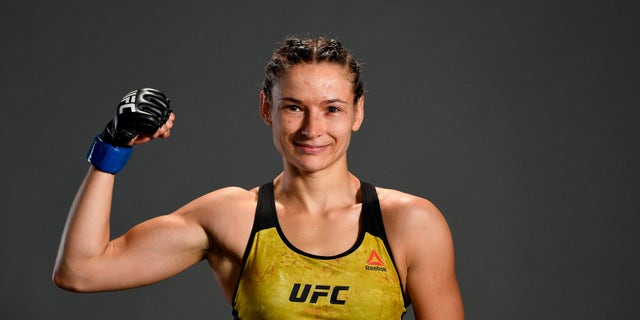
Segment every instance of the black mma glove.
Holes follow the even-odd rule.
[[[166,123],[172,111],[167,97],[160,91],[149,88],[142,88],[131,92],[124,97],[119,104],[114,118],[106,126],[102,133],[95,137],[87,156],[88,161],[96,168],[101,171],[114,174],[120,171],[126,164],[132,153],[133,149],[129,144],[138,134],[143,133],[151,136]]]
[[[158,90],[150,88],[142,88],[133,91],[123,97],[117,108],[114,119],[107,124],[104,130],[99,136],[101,140],[114,146],[119,147],[129,146],[127,145],[140,133],[152,135],[167,121],[172,111],[170,105],[170,101],[163,93]]]

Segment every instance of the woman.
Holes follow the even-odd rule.
[[[63,236],[53,277],[56,284],[65,289],[83,292],[117,290],[147,285],[168,278],[203,260],[207,260],[237,319],[295,319],[318,318],[353,319],[399,319],[411,302],[417,319],[463,319],[462,305],[454,269],[454,253],[449,229],[440,211],[427,200],[395,190],[372,187],[350,173],[347,164],[347,151],[352,133],[360,129],[364,116],[364,97],[359,65],[337,40],[289,38],[274,54],[265,71],[266,77],[260,95],[260,114],[265,123],[272,128],[274,144],[282,156],[284,170],[268,184],[248,190],[232,187],[217,190],[196,199],[171,214],[157,217],[137,225],[119,238],[109,240],[110,207],[115,174],[126,162],[131,145],[169,136],[175,118],[164,95],[149,89],[142,89],[124,97],[114,119],[96,140],[89,157],[92,165],[74,200]]]

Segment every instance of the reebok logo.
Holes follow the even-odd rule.
[[[378,253],[374,250],[372,250],[369,257],[367,261],[367,265],[365,266],[365,270],[372,271],[376,271],[387,272],[387,270],[382,259],[380,257]]]

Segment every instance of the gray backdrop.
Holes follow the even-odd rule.
[[[58,289],[49,281],[61,232],[74,193],[86,171],[85,153],[93,137],[111,117],[120,97],[135,87],[152,86],[168,92],[178,117],[172,138],[137,148],[131,162],[117,178],[113,223],[114,236],[148,217],[168,212],[209,191],[229,184],[250,188],[272,178],[280,171],[280,160],[272,145],[269,129],[261,123],[257,111],[262,69],[276,43],[289,34],[337,36],[364,63],[367,88],[365,125],[353,140],[349,161],[355,174],[379,186],[396,188],[431,199],[448,218],[456,245],[457,271],[468,319],[638,319],[638,205],[638,86],[639,56],[637,7],[631,3],[604,1],[272,1],[250,3],[142,1],[1,1],[0,6],[0,94],[2,106],[2,204],[0,243],[0,319],[164,319],[229,318],[230,311],[204,262],[174,278],[145,288],[113,293],[75,294]]]

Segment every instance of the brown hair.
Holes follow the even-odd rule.
[[[279,78],[292,67],[301,63],[314,63],[325,62],[334,63],[343,66],[348,70],[353,87],[354,96],[354,104],[364,94],[364,86],[360,72],[360,65],[338,40],[321,37],[316,39],[305,38],[287,37],[281,47],[275,50],[271,59],[265,68],[265,77],[262,89],[266,96],[271,100],[272,94],[272,88]]]

